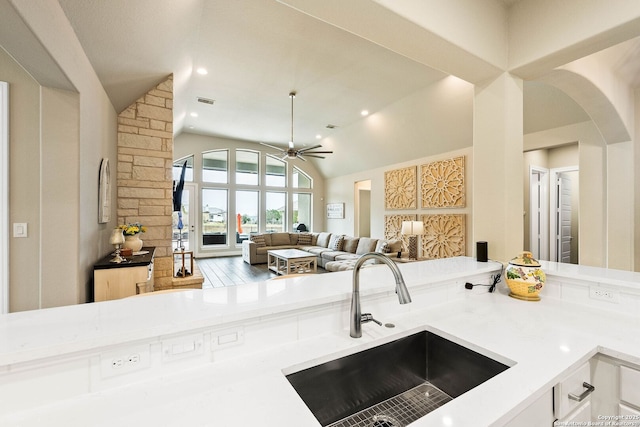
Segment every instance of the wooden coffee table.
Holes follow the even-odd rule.
[[[317,272],[317,256],[308,252],[296,249],[284,249],[282,250],[270,250],[267,252],[268,256],[268,268],[278,274],[292,274],[315,273]]]

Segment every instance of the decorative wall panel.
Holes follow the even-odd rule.
[[[394,239],[398,239],[403,241],[403,251],[406,251],[408,248],[408,236],[402,236],[401,232],[402,226],[403,221],[416,221],[416,214],[408,214],[406,215],[385,215],[385,221],[384,238],[388,240]]]
[[[465,225],[465,214],[435,214],[431,215],[422,215],[420,219],[423,221],[424,225],[425,234],[421,236],[422,248],[422,257],[431,258],[445,258],[457,256],[464,256],[466,252]]]
[[[446,160],[434,162],[421,166],[421,186],[422,208],[434,208],[465,207],[464,156]]]
[[[385,209],[417,209],[417,168],[414,166],[401,169],[393,170],[385,172]]]

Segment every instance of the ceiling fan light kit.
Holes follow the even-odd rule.
[[[318,154],[332,154],[332,151],[311,151],[323,146],[319,144],[311,147],[299,149],[294,149],[294,99],[296,95],[295,91],[288,93],[291,100],[291,133],[288,145],[288,149],[284,149],[262,142],[261,144],[276,150],[280,151],[282,155],[281,160],[288,158],[293,159],[297,158],[306,162],[305,156],[325,159],[325,157]]]

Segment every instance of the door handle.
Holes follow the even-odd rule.
[[[574,401],[580,402],[583,400],[592,393],[595,389],[595,387],[586,382],[583,382],[583,386],[586,390],[581,393],[580,395],[576,395],[572,393],[568,393],[568,398],[571,400],[576,400]]]

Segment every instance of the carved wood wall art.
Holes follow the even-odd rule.
[[[403,241],[403,251],[408,250],[408,236],[402,236],[401,232],[402,226],[403,221],[416,221],[416,214],[407,214],[405,215],[385,215],[384,230],[384,238],[388,240],[395,239],[399,239]]]
[[[428,258],[445,258],[457,256],[464,256],[466,252],[465,223],[465,214],[431,214],[429,215],[422,215],[420,219],[424,224],[425,234],[421,236],[422,248],[422,256]]]
[[[405,168],[388,171],[385,172],[384,181],[385,179],[385,209],[417,209],[417,168],[413,166]]]
[[[423,208],[434,208],[465,207],[464,156],[446,160],[434,162],[421,166],[421,195]]]

